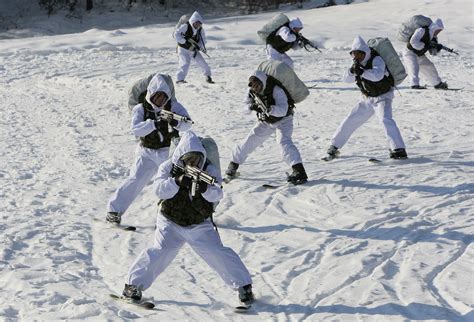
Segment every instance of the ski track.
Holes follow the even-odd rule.
[[[299,52],[292,55],[302,80],[318,84],[307,101],[296,108],[294,139],[302,154],[310,179],[306,185],[284,186],[271,190],[259,187],[264,183],[284,182],[286,169],[272,138],[257,149],[240,169],[241,177],[224,186],[226,195],[215,216],[222,240],[240,255],[251,271],[257,296],[256,313],[240,316],[231,312],[238,295],[225,287],[220,279],[186,246],[145,295],[158,306],[152,311],[145,311],[111,301],[107,293],[120,293],[130,264],[152,238],[156,212],[156,199],[148,185],[123,218],[124,223],[138,226],[136,233],[115,230],[91,219],[105,217],[106,201],[128,173],[136,142],[129,132],[129,112],[126,103],[128,86],[140,77],[156,70],[174,75],[176,60],[174,49],[152,50],[144,47],[118,46],[99,41],[86,48],[73,48],[66,51],[24,49],[0,54],[1,99],[7,103],[0,111],[1,133],[4,143],[0,156],[6,163],[0,170],[1,223],[0,284],[0,317],[13,320],[46,319],[108,319],[243,320],[402,320],[406,319],[467,321],[471,319],[474,303],[472,296],[472,215],[473,185],[472,110],[472,57],[464,55],[455,60],[435,57],[441,73],[449,79],[465,78],[462,93],[428,91],[423,94],[401,89],[394,101],[394,115],[409,146],[410,161],[402,164],[389,161],[382,137],[372,136],[382,130],[372,119],[354,135],[339,159],[328,162],[318,161],[324,154],[331,134],[357,99],[357,93],[352,86],[339,82],[340,71],[348,65],[347,48],[334,48],[317,55]],[[195,66],[191,67],[188,84],[176,86],[177,97],[190,111],[199,134],[213,136],[219,145],[223,170],[228,164],[231,148],[247,134],[254,122],[254,118],[236,117],[248,75],[264,56],[259,45],[210,50],[216,85],[204,84]],[[368,164],[369,156],[384,159],[381,165]],[[235,120],[236,124],[222,122],[223,118]],[[205,128],[199,124],[216,124]]]

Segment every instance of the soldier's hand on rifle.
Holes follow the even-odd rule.
[[[257,115],[258,120],[263,122],[267,122],[269,119],[268,115],[264,114],[266,113],[258,112]]]
[[[170,114],[168,115],[167,116],[163,118],[169,124],[173,127],[177,126],[178,125],[178,121],[173,118],[173,115]]]
[[[167,127],[166,123],[160,122],[160,120],[159,119],[154,121],[155,129],[158,131],[162,131],[166,129]]]
[[[177,166],[173,164],[173,169],[172,167],[171,175],[172,177],[176,177],[180,176],[184,174],[184,171],[180,168]]]
[[[183,188],[190,189],[192,184],[192,178],[184,174],[178,175],[180,176],[175,177],[175,182],[179,187]]]
[[[354,61],[354,62],[350,69],[350,72],[355,75],[358,76],[362,75],[362,74],[364,71],[364,69],[361,64],[356,61]]]
[[[250,110],[255,111],[259,111],[260,109],[258,105],[259,104],[253,103],[252,103],[249,108]]]
[[[196,183],[196,191],[197,191],[202,194],[203,193],[207,190],[208,186],[208,184],[202,181],[200,181]]]
[[[438,43],[437,40],[433,39],[430,43],[429,47],[432,49],[436,49],[438,52],[442,50],[443,49],[443,45]]]

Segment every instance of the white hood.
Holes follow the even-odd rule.
[[[165,92],[168,97],[164,105],[171,99],[172,95],[171,90],[165,80],[161,75],[157,74],[152,79],[149,84],[147,88],[146,101],[153,106],[154,109],[158,109],[161,108],[157,106],[151,102],[151,98],[155,93],[160,92]]]
[[[290,29],[299,28],[303,29],[303,25],[302,21],[298,18],[294,18],[296,19],[291,20],[289,24]]]
[[[350,53],[351,52],[356,50],[365,52],[365,57],[361,64],[364,65],[369,60],[371,55],[370,54],[371,51],[369,47],[364,40],[360,36],[356,36],[354,40],[351,49]]]
[[[262,82],[263,86],[262,91],[265,89],[267,80],[267,75],[262,71],[257,71],[251,75],[256,77]]]
[[[430,24],[429,28],[430,38],[433,38],[434,34],[437,30],[442,30],[444,29],[444,25],[441,19],[438,18]]]
[[[172,163],[183,166],[184,165],[180,158],[185,154],[189,152],[198,152],[202,153],[204,157],[203,160],[199,166],[202,169],[204,165],[207,155],[206,151],[197,135],[190,131],[181,132],[181,138],[171,158]]]
[[[202,17],[196,10],[192,15],[189,20],[189,22],[191,25],[192,27],[193,23],[194,23],[198,21],[202,23],[203,24],[204,22]]]

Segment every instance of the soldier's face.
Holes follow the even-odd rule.
[[[365,52],[357,50],[355,50],[351,52],[351,54],[352,58],[358,62],[359,63],[360,63],[364,60],[365,56]]]
[[[261,92],[263,89],[263,83],[258,80],[254,79],[250,81],[250,88],[253,92],[257,93],[261,93]]]
[[[162,92],[157,92],[152,96],[151,101],[154,104],[159,107],[161,107],[166,103],[167,97],[166,93]]]
[[[193,23],[193,25],[194,29],[198,29],[201,28],[202,24],[200,21],[197,21]]]
[[[202,157],[202,156],[200,153],[196,152],[189,152],[187,153],[181,157],[181,159],[185,165],[194,167],[198,167],[201,161]]]

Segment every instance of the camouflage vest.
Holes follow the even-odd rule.
[[[179,187],[179,190],[173,198],[164,200],[161,203],[161,211],[166,218],[182,226],[187,226],[201,223],[212,216],[214,209],[213,204],[202,197],[202,196],[199,192],[191,199],[188,189]],[[206,169],[209,164],[207,160],[204,169]]]
[[[267,44],[269,44],[277,51],[282,54],[291,49],[293,46],[295,42],[287,42],[280,37],[282,36],[276,35],[280,28],[284,26],[288,27],[291,33],[296,35],[289,27],[289,23],[287,23],[277,29],[270,34],[267,38]]]
[[[364,95],[370,97],[376,97],[386,93],[390,91],[390,89],[394,86],[394,82],[393,78],[389,72],[389,76],[384,75],[383,79],[379,81],[374,82],[361,77],[362,76],[356,76],[356,83],[359,88]],[[367,62],[365,69],[372,69],[373,59],[379,55],[375,50],[371,49],[371,58]]]
[[[265,118],[265,122],[270,124],[275,123],[279,121],[285,117],[294,114],[294,109],[295,107],[294,102],[289,93],[283,85],[275,78],[271,76],[267,75],[267,80],[265,88],[263,94],[257,94],[264,103],[268,109],[275,104],[275,100],[273,96],[273,92],[276,85],[283,89],[287,97],[288,109],[287,113],[284,117],[269,116]]]
[[[187,29],[184,35],[186,42],[183,44],[178,43],[178,46],[182,47],[186,49],[188,49],[193,45],[187,40],[189,39],[193,39],[198,45],[201,39],[201,28],[197,31],[196,35],[193,36],[193,29],[189,22],[187,22]]]
[[[155,124],[159,127],[144,137],[140,137],[141,145],[143,147],[151,149],[159,149],[165,147],[169,147],[171,143],[171,138],[179,136],[179,133],[174,127],[170,133],[169,129],[169,124],[168,122],[157,117],[153,111],[153,108],[146,100],[142,103],[144,111],[144,122],[148,119],[156,120],[159,119]],[[168,101],[164,108],[164,109],[169,111],[171,108],[171,101]]]

